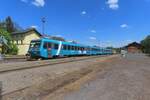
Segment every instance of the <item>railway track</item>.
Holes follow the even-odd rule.
[[[0,59],[0,63],[4,63],[17,62],[22,62],[26,61],[26,57],[24,56],[5,56],[7,57],[3,57],[1,61]]]
[[[0,67],[0,74],[8,73],[11,72],[24,70],[29,69],[37,68],[42,67],[46,67],[50,65],[54,65],[67,63],[72,62],[80,61],[96,58],[103,57],[105,56],[90,56],[86,57],[74,57],[59,59],[54,59],[50,60],[40,61],[26,62],[22,64],[17,64],[19,65],[13,66],[9,65],[9,67]]]

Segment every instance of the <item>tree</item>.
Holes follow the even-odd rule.
[[[150,35],[148,36],[143,40],[141,42],[143,52],[146,53],[150,54]]]
[[[5,23],[6,21],[6,28],[9,33],[15,32],[16,30],[14,26],[14,24],[10,16],[7,17]]]
[[[0,28],[7,30],[7,32],[11,33],[14,32],[18,32],[24,30],[24,29],[20,27],[17,23],[14,22],[10,16],[8,16],[4,21],[0,21]]]
[[[0,28],[5,29],[6,29],[6,26],[4,21],[1,21],[0,24]]]
[[[12,39],[9,32],[7,32],[7,30],[0,28],[0,36],[4,36],[4,37],[7,41],[7,45],[3,45],[2,49],[3,47],[3,49],[2,53],[9,54],[17,54],[18,53],[18,49],[16,45],[12,42]]]

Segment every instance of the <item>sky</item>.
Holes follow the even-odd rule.
[[[90,45],[111,46],[118,47],[123,46],[131,42],[135,41],[139,42],[143,39],[148,35],[150,35],[150,0],[1,0],[0,13],[0,21],[4,20],[7,16],[11,16],[14,21],[18,24],[25,29],[31,27],[35,28],[40,32],[42,32],[42,26],[41,17],[45,17],[46,21],[45,26],[45,33],[51,35],[59,36],[63,37],[68,40],[74,40],[79,42],[83,44]]]

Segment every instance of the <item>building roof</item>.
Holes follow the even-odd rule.
[[[140,43],[134,42],[129,44],[124,48],[134,47],[141,48],[142,47]]]
[[[32,31],[36,31],[34,32],[36,33],[40,36],[42,36],[42,34],[38,32],[35,28],[31,28],[20,32],[14,32],[10,34],[12,35],[21,34],[25,34]]]

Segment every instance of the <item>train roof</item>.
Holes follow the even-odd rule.
[[[91,48],[98,49],[102,49],[111,50],[109,49],[95,46],[89,46],[77,43],[68,42],[64,41],[61,41],[62,43],[67,45],[78,46]],[[31,41],[36,41],[40,40],[43,41],[47,41],[55,43],[59,43],[60,41],[59,40],[55,40],[46,38],[40,38],[42,39],[33,40]]]
[[[63,44],[76,46],[89,47],[91,46],[89,46],[77,43],[68,42],[64,41],[61,41]],[[59,40],[55,40],[46,38],[42,38],[38,40],[53,42],[54,43],[59,43],[60,41]],[[36,41],[35,39],[34,41]]]

